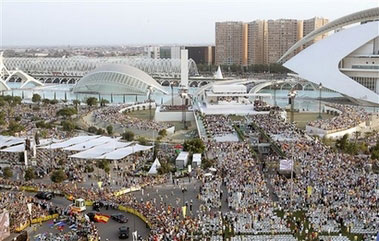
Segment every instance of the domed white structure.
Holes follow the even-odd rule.
[[[141,70],[127,65],[113,64],[108,64],[100,67],[89,73],[82,78],[80,80],[73,88],[73,92],[80,93],[89,93],[112,94],[146,94],[150,88],[160,91],[167,94],[163,87],[149,75]]]

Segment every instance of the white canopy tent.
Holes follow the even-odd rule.
[[[11,146],[16,144],[20,144],[25,142],[25,139],[23,138],[14,137],[10,136],[0,136],[0,148]]]
[[[158,158],[156,158],[151,167],[148,173],[149,174],[154,175],[152,174],[157,174],[158,172],[158,168],[162,167],[161,166],[160,162],[159,162]]]
[[[56,143],[53,144],[40,147],[38,148],[49,149],[57,149],[66,148],[80,143],[84,143],[91,140],[98,138],[100,137],[97,135],[95,136],[80,136],[74,137],[62,142]]]
[[[2,152],[11,152],[15,153],[20,152],[24,152],[25,150],[25,144],[19,144],[21,145],[17,145],[13,146],[0,150]]]
[[[91,139],[85,142],[76,144],[62,149],[69,151],[82,151],[90,149],[97,146],[105,144],[110,143],[113,141],[117,141],[117,139],[114,139],[110,137],[102,136],[100,137],[95,139]]]
[[[144,146],[137,144],[136,145],[128,146],[124,148],[117,149],[113,151],[100,156],[95,159],[99,159],[116,160],[119,160],[127,156],[140,151],[144,151],[153,148],[153,146]]]
[[[97,146],[94,147],[85,151],[80,152],[73,155],[69,156],[70,158],[87,159],[98,159],[100,155],[101,156],[105,155],[107,153],[114,151],[119,148],[123,148],[131,144],[133,142],[126,142],[112,141],[114,142],[110,142],[105,145]]]

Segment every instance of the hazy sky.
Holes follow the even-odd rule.
[[[23,45],[77,45],[150,44],[193,44],[214,43],[215,22],[232,20],[249,21],[257,19],[274,19],[285,18],[306,19],[316,16],[325,17],[332,20],[353,12],[379,6],[379,0],[244,0],[227,1],[221,0],[125,0],[114,1],[78,0],[47,0],[43,1],[31,0],[0,0],[0,21],[1,36],[0,45],[6,46]]]

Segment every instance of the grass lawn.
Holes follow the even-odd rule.
[[[318,116],[318,113],[300,112],[295,112],[294,115],[294,120],[297,127],[301,129],[305,129],[307,122],[317,120]],[[327,113],[322,113],[322,118],[324,119],[328,119],[333,117],[333,115],[325,114]],[[287,118],[289,119],[291,114],[290,112],[287,112]]]

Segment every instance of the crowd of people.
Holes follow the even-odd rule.
[[[122,113],[119,111],[131,105],[127,105],[107,106],[97,109],[93,112],[93,116],[96,122],[105,122],[108,124],[112,124],[121,126],[123,128],[135,129],[146,130],[153,130],[157,131],[171,127],[169,124],[161,122],[157,122],[153,120],[145,120],[138,118],[133,117],[126,113]]]
[[[365,170],[364,165],[372,161],[366,158],[340,153],[310,137],[290,124],[286,123],[277,115],[256,115],[251,119],[267,133],[272,136],[279,134],[292,137],[292,141],[277,140],[276,142],[281,148],[286,156],[280,158],[288,158],[295,162],[294,166],[295,177],[292,182],[282,175],[275,175],[272,181],[276,196],[278,195],[281,207],[285,209],[302,210],[307,210],[307,216],[313,224],[313,228],[319,232],[337,231],[343,226],[348,227],[356,232],[362,230],[366,233],[374,233],[379,229],[377,213],[377,196],[375,192],[378,181],[378,174]]]
[[[351,128],[356,126],[369,119],[371,114],[366,111],[362,108],[357,107],[353,106],[338,104],[327,104],[332,108],[338,110],[338,115],[333,117],[329,119],[322,119],[309,122],[307,125],[313,127],[328,131],[333,130],[342,130]]]

